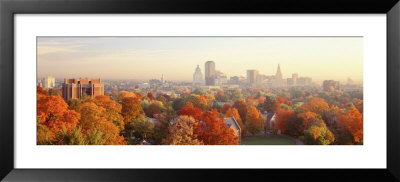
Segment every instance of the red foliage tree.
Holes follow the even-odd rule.
[[[202,118],[202,110],[196,107],[195,108],[191,102],[187,102],[183,108],[182,108],[178,111],[178,115],[182,116],[183,115],[190,116],[197,120],[198,121],[200,121]]]
[[[226,104],[225,103],[221,109],[221,113],[226,114],[226,112],[233,106],[231,104],[227,103]]]
[[[295,112],[293,110],[289,110],[279,109],[278,110],[276,114],[276,118],[277,124],[278,129],[281,130],[282,133],[285,132],[286,128],[286,123],[287,119]]]
[[[238,100],[234,103],[233,107],[237,109],[241,118],[242,118],[243,123],[245,124],[246,123],[245,119],[246,121],[247,109],[248,109],[247,105],[244,101],[240,100]]]

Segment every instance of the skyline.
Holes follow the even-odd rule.
[[[216,63],[216,70],[226,73],[228,77],[233,76],[246,76],[246,70],[255,69],[261,74],[274,75],[279,63],[284,78],[290,78],[293,72],[305,77],[310,77],[317,82],[324,80],[337,80],[343,82],[350,78],[356,82],[363,82],[363,37],[357,37],[73,37],[37,37],[37,77],[53,76],[57,78],[90,77],[98,77],[104,79],[127,79],[140,80],[159,79],[162,73],[166,80],[177,81],[191,81],[195,70],[198,64],[204,75],[204,62],[211,60]]]

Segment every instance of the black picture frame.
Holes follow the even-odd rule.
[[[246,0],[215,1],[211,0],[133,0],[129,1],[124,0],[21,0],[0,0],[0,38],[1,42],[0,53],[0,163],[0,179],[7,181],[205,181],[234,180],[247,181],[259,179],[286,181],[360,181],[364,180],[381,181],[400,181],[400,125],[399,121],[400,61],[400,5],[397,0],[389,0],[385,1],[373,0],[305,0],[301,1],[287,0]],[[229,169],[111,169],[14,169],[14,162],[14,66],[14,14],[31,14],[33,13],[66,13],[70,14],[105,13],[170,13],[198,13],[202,14],[209,13],[247,14],[252,13],[311,13],[315,14],[326,13],[347,13],[351,14],[358,13],[379,13],[387,15],[387,98],[382,98],[387,100],[387,169]],[[383,117],[381,122],[385,122]]]

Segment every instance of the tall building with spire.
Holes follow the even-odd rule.
[[[277,71],[275,75],[275,79],[273,80],[272,85],[274,87],[283,87],[287,85],[287,79],[284,80],[282,74],[280,67],[280,64],[278,64],[278,66]],[[289,80],[290,84],[294,81],[290,80]]]
[[[276,71],[275,79],[278,80],[282,80],[283,78],[280,67],[280,64],[278,64],[277,73]]]
[[[204,84],[203,81],[203,75],[199,66],[198,64],[193,75],[193,85],[200,84],[198,85],[202,85]]]
[[[160,80],[162,85],[164,82],[164,75],[162,73],[162,75]]]

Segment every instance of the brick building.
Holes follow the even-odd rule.
[[[73,79],[64,79],[64,83],[62,85],[62,94],[63,98],[67,101],[70,99],[79,98],[81,98],[86,95],[86,96],[93,97],[100,95],[104,95],[104,84],[101,83],[101,79],[100,78],[96,79],[80,78],[75,78]]]

